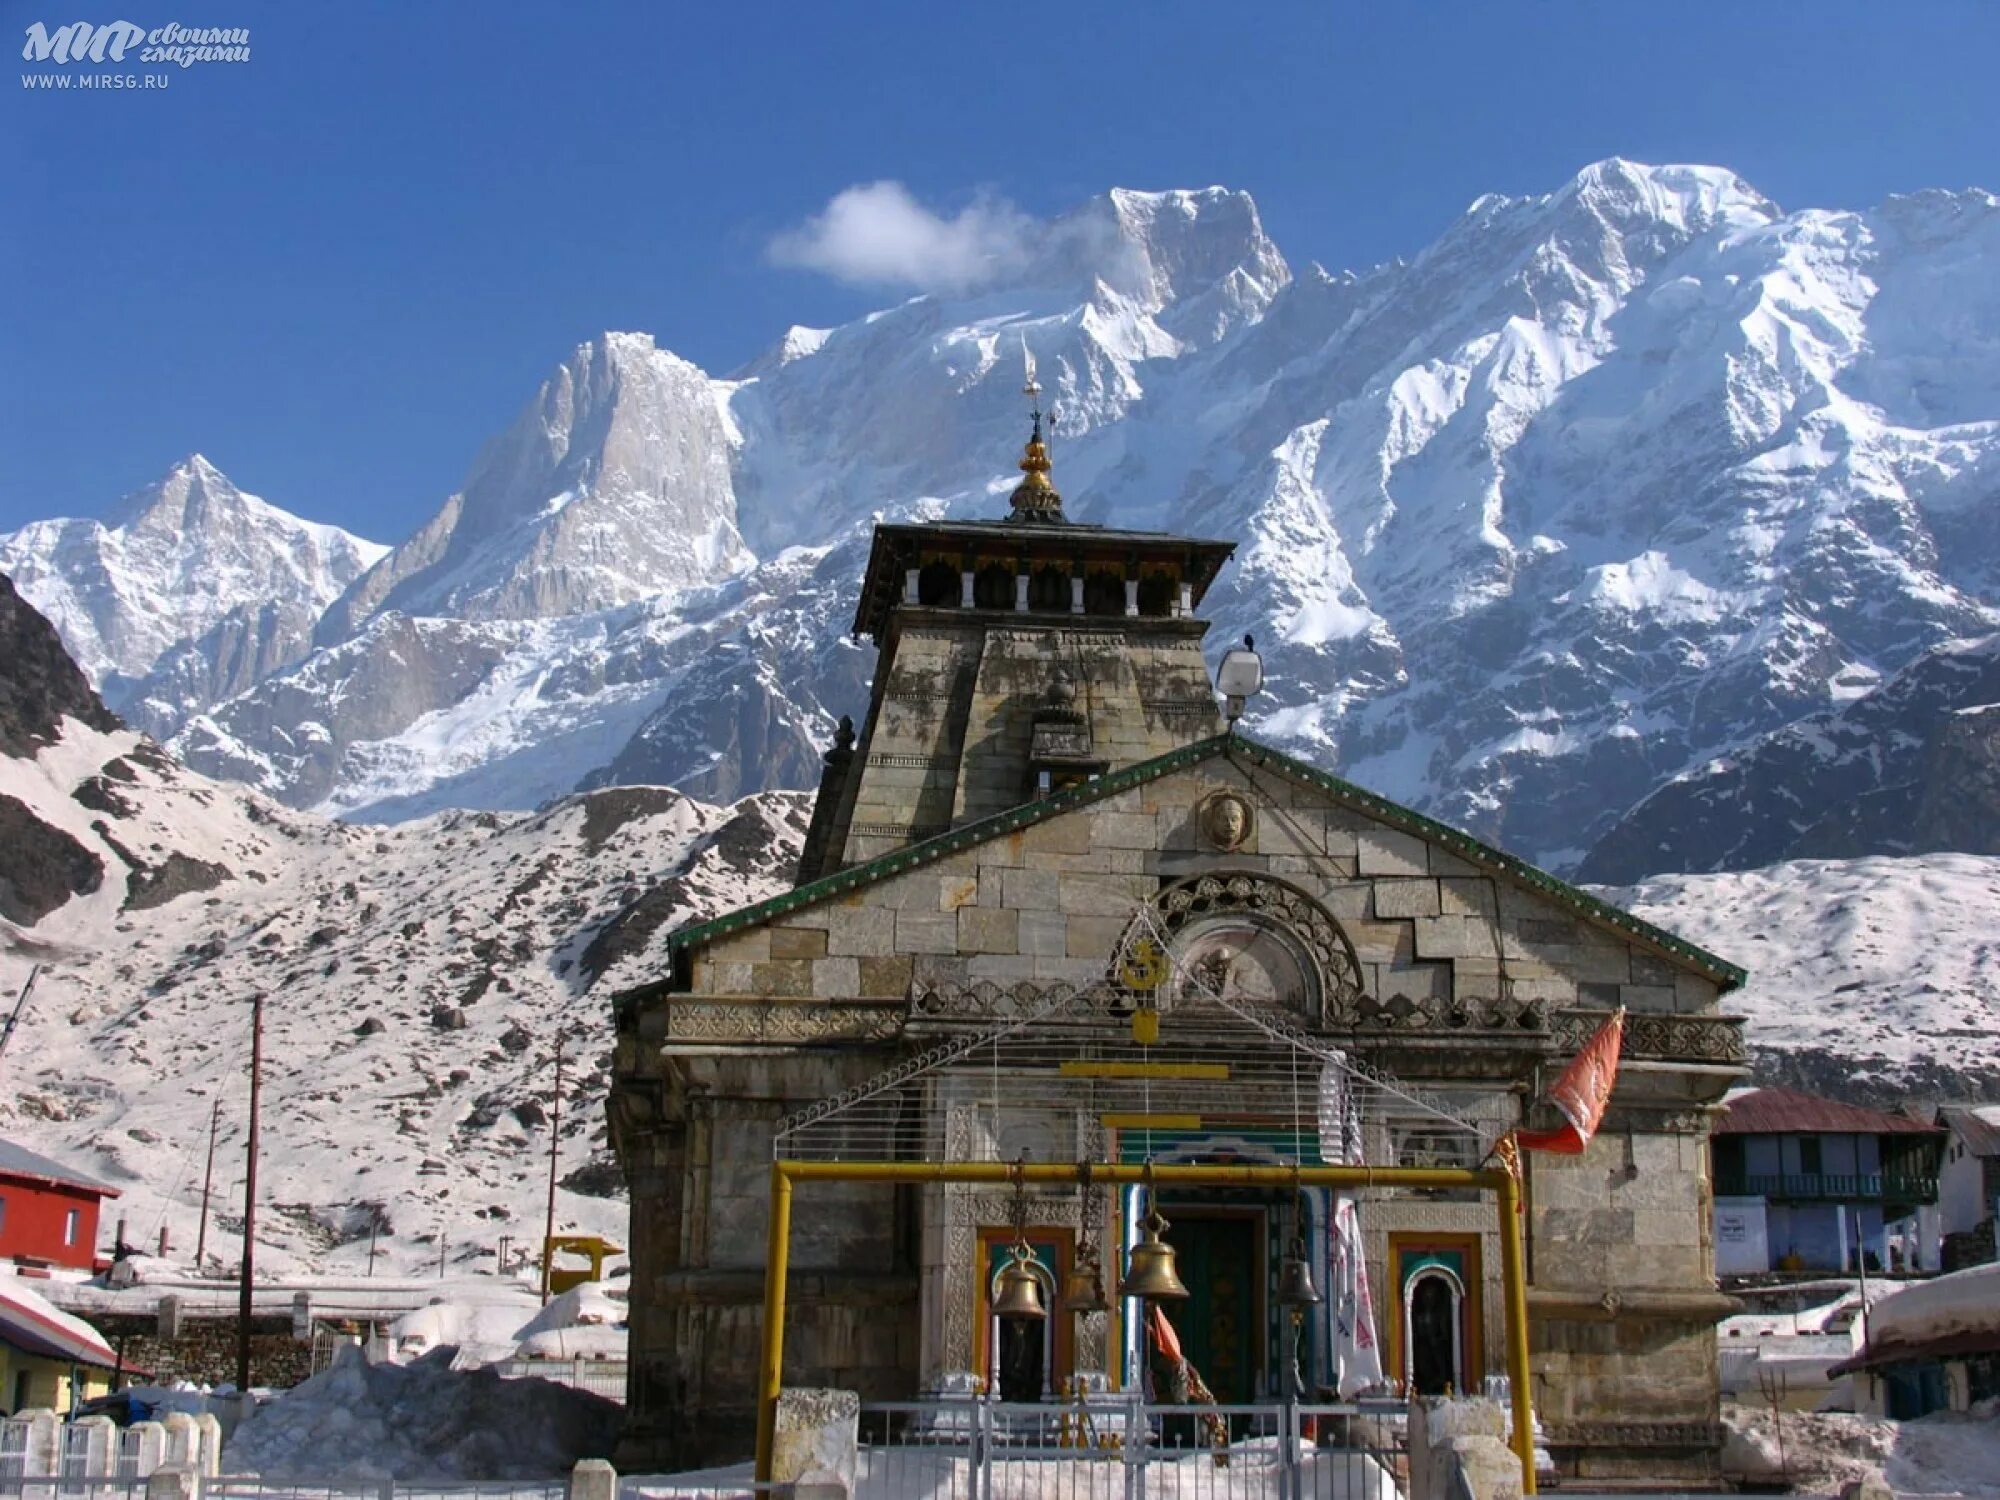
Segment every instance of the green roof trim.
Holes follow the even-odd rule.
[[[1528,886],[1581,916],[1705,971],[1725,992],[1743,985],[1747,971],[1482,841],[1281,752],[1228,731],[866,861],[765,900],[675,932],[668,939],[669,952],[692,949],[900,873],[917,868],[1219,756],[1267,768],[1324,792],[1343,804]],[[636,987],[652,992],[658,984]]]

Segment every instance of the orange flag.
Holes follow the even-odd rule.
[[[1601,1123],[1613,1089],[1621,1051],[1625,1011],[1622,1006],[1608,1018],[1578,1052],[1548,1094],[1566,1124],[1550,1131],[1516,1131],[1515,1136],[1520,1148],[1562,1154],[1581,1154]]]

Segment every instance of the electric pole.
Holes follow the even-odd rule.
[[[555,1043],[554,1095],[552,1102],[549,1176],[542,1261],[541,1296],[544,1305],[550,1300],[551,1291],[553,1244],[557,1182],[559,1134],[561,1114],[564,1034],[559,1031]]]
[[[23,1010],[38,976],[40,965],[38,963],[31,966],[27,979],[19,993],[16,1004],[5,1024],[4,1029],[0,1029],[0,1054],[4,1052],[13,1035]]]
[[[195,1272],[199,1277],[205,1263],[205,1246],[210,1207],[213,1172],[220,1113],[221,1101],[218,1097],[213,1104],[203,1188],[201,1213],[199,1223]]]
[[[251,1328],[253,1309],[253,1274],[257,1168],[258,1164],[261,1079],[261,1053],[264,995],[260,992],[252,995],[252,1037],[245,1200],[237,1347],[237,1390],[246,1395],[250,1388]]]

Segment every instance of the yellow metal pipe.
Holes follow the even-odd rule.
[[[793,1184],[784,1162],[772,1166],[763,1315],[763,1339],[757,1419],[755,1477],[759,1482],[770,1482],[773,1461],[777,1410],[781,1393],[791,1211]]]
[[[1528,1335],[1520,1185],[1512,1174],[1503,1172],[1497,1189],[1507,1344],[1507,1360],[1512,1412],[1513,1445],[1521,1463],[1523,1495],[1536,1495],[1529,1341]]]

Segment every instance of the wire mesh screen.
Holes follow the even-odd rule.
[[[1310,996],[1285,989],[1283,962],[1220,964],[1212,942],[1199,953],[1148,910],[1136,915],[1101,983],[1082,988],[1002,989],[961,997],[960,1029],[866,1083],[785,1119],[773,1144],[779,1158],[801,1160],[1061,1162],[1170,1159],[1198,1139],[1202,1153],[1306,1164],[1475,1166],[1510,1123],[1515,1104],[1507,1092],[1420,1090],[1370,1066],[1303,1023]]]

